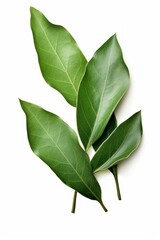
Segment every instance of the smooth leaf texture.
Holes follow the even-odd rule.
[[[94,148],[96,152],[97,150],[101,145],[111,134],[115,129],[117,126],[117,121],[114,113],[113,113],[103,133],[101,137],[93,144],[93,148]],[[118,176],[118,170],[117,165],[115,165],[113,166],[108,169],[113,175],[115,180],[117,192],[117,196],[120,201],[121,199],[121,194],[119,185]]]
[[[101,136],[109,120],[117,105],[124,95],[128,88],[129,82],[129,73],[122,56],[122,52],[117,40],[116,35],[114,35],[97,50],[93,57],[88,64],[86,70],[85,74],[82,81],[80,85],[78,97],[77,116],[77,122],[79,134],[83,143],[84,147],[88,150],[91,145]]]
[[[96,152],[100,146],[110,135],[115,129],[117,126],[117,121],[114,113],[113,113],[106,127],[105,128],[104,132],[103,133],[97,141],[93,144],[93,148],[94,148]]]
[[[120,125],[100,147],[94,156],[91,162],[92,166],[94,172],[102,171],[107,169],[115,165],[121,161],[127,158],[136,150],[139,145],[141,141],[142,135],[142,131],[141,114],[139,111],[132,116]]]
[[[71,105],[76,106],[77,97],[78,93],[79,85],[81,81],[85,71],[87,61],[73,38],[70,34],[64,27],[50,23],[42,13],[35,9],[31,7],[31,26],[33,34],[35,46],[38,56],[40,66],[42,74],[47,83],[51,86],[59,91]]]
[[[99,201],[102,206],[101,195],[101,190],[99,185],[97,181],[92,172],[90,161],[88,156],[80,146],[76,135],[74,131],[61,119],[57,116],[51,113],[46,111],[40,107],[36,105],[23,101],[21,101],[21,105],[23,109],[26,114],[27,120],[27,125],[28,137],[30,145],[34,153],[45,162],[64,183],[70,187],[74,189],[83,195],[91,199]]]
[[[117,121],[114,113],[113,113],[102,135],[101,136],[93,145],[94,150],[97,151],[98,149],[103,143],[111,134],[115,129],[117,126]],[[114,166],[110,168],[109,169],[114,176],[114,177],[116,181],[118,180],[117,169],[117,165]]]

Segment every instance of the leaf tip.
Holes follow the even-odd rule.
[[[141,118],[142,113],[141,115],[142,110],[140,110],[135,113],[135,114],[140,116]]]
[[[39,10],[31,6],[30,5],[30,10],[31,16],[35,15],[39,15],[37,14],[42,15],[43,15]]]
[[[19,97],[18,99],[20,103],[20,105],[23,101],[23,99],[22,101]]]
[[[25,113],[27,108],[27,107],[31,105],[34,105],[26,101],[19,99],[19,100],[21,107],[24,111]]]
[[[34,7],[30,6],[30,13],[33,14],[36,10]]]
[[[140,110],[136,112],[132,117],[137,119],[137,120],[139,123],[141,134],[142,136],[143,132],[142,119],[142,113],[141,115],[142,110]]]
[[[119,44],[117,37],[117,33],[114,33],[111,37],[110,39],[114,42],[119,45]],[[119,46],[119,47],[120,47],[121,46]]]
[[[140,119],[141,131],[142,136],[143,135],[143,131],[142,118],[142,110],[141,110],[137,113],[139,113]]]
[[[114,33],[111,38],[114,40],[117,40],[117,33]]]
[[[24,108],[24,101],[22,99],[18,98],[20,104],[22,108],[23,110]]]

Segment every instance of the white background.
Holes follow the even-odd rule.
[[[1,148],[0,171],[0,240],[20,239],[24,240],[39,239],[72,240],[78,239],[137,240],[160,240],[159,230],[160,214],[160,159],[159,154],[160,144],[159,140],[160,126],[160,36],[160,7],[158,1],[136,0],[132,1],[124,0],[102,0],[92,1],[82,0],[78,1],[72,0],[38,0],[27,1],[21,0],[11,1],[5,0],[0,3],[0,96],[0,134]],[[44,108],[57,114],[76,129],[75,114],[75,109],[68,105],[62,96],[46,84],[41,75],[38,64],[29,23],[30,19],[29,9],[31,5],[42,11],[51,22],[65,26],[75,38],[89,61],[97,48],[112,35],[116,32],[131,74],[131,83],[129,91],[118,109],[117,114],[119,124],[135,112],[142,109],[143,124],[144,132],[143,141],[138,151],[128,160],[119,165],[119,178],[122,196],[122,201],[117,201],[113,177],[109,172],[97,177],[103,190],[103,199],[109,211],[105,214],[98,203],[78,195],[76,215],[70,213],[73,191],[62,183],[47,166],[32,153],[28,144],[25,126],[25,117],[19,105],[18,98],[38,104]]]

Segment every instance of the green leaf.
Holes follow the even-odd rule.
[[[77,97],[78,93],[79,85],[81,81],[85,71],[87,61],[73,38],[70,34],[64,27],[50,23],[42,13],[32,7],[31,8],[31,26],[33,34],[35,47],[38,55],[39,63],[43,77],[49,85],[59,91],[71,105],[76,106]]]
[[[24,101],[20,101],[22,108],[26,114],[27,122],[28,139],[30,144],[31,148],[35,154],[45,162],[64,183],[70,187],[74,189],[83,195],[91,199],[99,201],[102,206],[101,194],[101,190],[99,185],[97,181],[92,172],[90,161],[88,156],[85,152],[80,146],[76,134],[64,121],[54,114],[46,111],[38,106]]]
[[[138,147],[141,141],[142,135],[142,133],[141,112],[137,112],[118,127],[115,130],[105,142],[103,143],[95,154],[91,162],[92,166],[94,172],[102,171],[107,169],[117,164],[121,161],[129,157]]]
[[[108,139],[108,137],[111,133],[116,127],[117,125],[117,121],[114,113],[113,113],[105,129],[103,134],[102,135],[93,145],[93,147],[95,150],[95,152],[107,137]],[[77,194],[78,193],[74,192],[73,201],[72,208],[71,212],[74,213],[75,213],[76,203]],[[111,168],[110,170],[114,176],[116,183],[117,186],[117,178],[116,180],[115,175],[112,170]]]
[[[93,144],[93,148],[94,148],[96,152],[97,150],[100,146],[110,135],[115,129],[117,126],[117,121],[114,113],[113,113],[103,133],[101,137]],[[119,184],[118,177],[118,170],[117,165],[113,165],[115,166],[110,167],[108,170],[113,174],[116,185],[118,199],[121,200],[121,196]]]
[[[97,141],[93,144],[93,148],[94,148],[96,152],[97,150],[103,142],[107,139],[117,126],[117,121],[114,113],[113,113],[106,127],[105,128],[104,132],[103,133]]]
[[[93,57],[88,64],[86,70],[85,74],[82,81],[80,85],[78,97],[77,114],[77,120],[78,130],[84,147],[88,150],[91,145],[101,136],[111,116],[119,102],[121,100],[128,88],[129,82],[129,73],[122,56],[122,52],[117,40],[116,35],[114,35],[97,50]]]

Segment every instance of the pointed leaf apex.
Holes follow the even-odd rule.
[[[20,105],[24,112],[25,112],[25,101],[24,101],[20,99],[19,98]]]
[[[30,9],[31,16],[32,15],[39,15],[37,14],[42,15],[43,15],[40,11],[35,8],[31,6]]]
[[[39,108],[39,106],[26,101],[19,99],[20,104],[22,109],[23,109],[26,114],[27,112],[27,108],[30,107],[34,107]]]
[[[115,40],[117,40],[117,33],[116,33],[112,35],[111,38]]]
[[[31,14],[35,12],[33,11],[37,11],[37,9],[35,9],[35,8],[31,6],[30,9]]]
[[[25,109],[25,103],[28,103],[20,99],[19,100],[20,104],[22,109],[25,110],[24,107]]]
[[[137,111],[134,115],[135,116],[136,115],[140,115],[141,117],[141,111],[143,110],[141,110]]]
[[[22,106],[23,101],[23,99],[22,101],[19,97],[18,99],[19,101]]]

